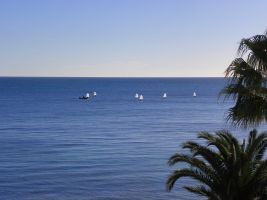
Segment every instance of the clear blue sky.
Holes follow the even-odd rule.
[[[225,69],[235,56],[240,39],[257,34],[261,34],[267,29],[267,0],[245,0],[0,0],[0,76],[104,76],[187,76],[222,76]]]

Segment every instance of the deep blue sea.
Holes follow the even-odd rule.
[[[165,183],[168,176],[175,167],[170,168],[167,164],[168,158],[176,152],[181,152],[181,144],[187,140],[196,138],[197,133],[201,131],[214,131],[223,129],[227,127],[224,117],[231,103],[224,103],[218,99],[218,94],[226,82],[221,78],[0,78],[0,200],[149,200],[177,199],[182,200],[195,199],[195,196],[184,190],[182,185],[189,185],[193,181],[186,179],[181,179],[176,185],[172,192],[166,192]],[[96,91],[98,96],[87,101],[77,99],[89,91]],[[145,101],[139,102],[134,99],[135,93],[143,94]],[[167,100],[160,98],[165,91],[168,96]],[[191,97],[195,90],[198,97]]]

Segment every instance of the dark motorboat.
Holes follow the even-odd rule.
[[[78,98],[84,100],[85,100],[90,98],[83,96]]]
[[[86,93],[86,95],[78,98],[84,100],[89,99],[90,96],[89,93]]]

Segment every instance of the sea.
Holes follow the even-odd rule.
[[[183,167],[183,165],[169,167],[167,162],[172,154],[185,152],[180,146],[186,141],[191,140],[198,141],[196,137],[199,132],[204,131],[212,132],[224,129],[229,129],[241,139],[247,136],[248,131],[238,130],[227,123],[225,119],[228,110],[234,103],[230,101],[226,101],[218,95],[227,82],[224,78],[25,78],[2,77],[0,81],[0,200],[153,200],[186,200],[199,198],[186,191],[182,186],[196,184],[192,179],[180,179],[170,193],[166,191],[166,180],[173,170]],[[98,95],[87,100],[80,100],[79,97],[95,91]],[[134,98],[136,93],[143,95],[144,101],[139,101]],[[167,93],[167,99],[162,98],[163,93]],[[193,97],[195,91],[197,96]]]

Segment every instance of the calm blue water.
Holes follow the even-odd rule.
[[[173,153],[181,151],[180,146],[184,141],[195,138],[198,131],[212,131],[219,130],[225,127],[224,115],[228,105],[218,102],[218,93],[225,83],[223,79],[217,78],[124,79],[62,78],[0,78],[0,199],[10,200],[116,200],[178,199],[183,200],[192,199],[192,195],[182,189],[182,185],[190,184],[190,180],[181,179],[171,194],[165,191],[165,181],[173,168],[168,167],[166,163],[168,159]],[[82,101],[77,98],[88,91],[97,91],[98,96],[90,101]],[[144,102],[136,102],[133,97],[136,92],[144,94]],[[163,101],[160,97],[165,91],[168,95],[168,99]],[[194,99],[192,95],[194,90],[199,95]]]

